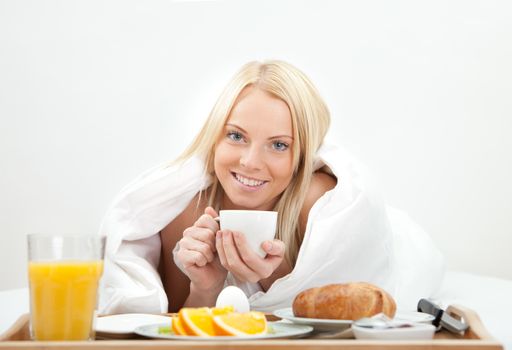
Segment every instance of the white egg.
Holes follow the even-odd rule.
[[[233,306],[236,312],[250,312],[250,307],[248,299],[245,294],[240,288],[233,286],[229,286],[224,288],[218,296],[216,302],[216,307]]]

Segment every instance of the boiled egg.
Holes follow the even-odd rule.
[[[216,307],[220,307],[233,306],[235,312],[239,312],[242,313],[250,311],[250,307],[248,299],[243,291],[239,288],[235,286],[228,286],[221,291],[217,298],[216,303]]]

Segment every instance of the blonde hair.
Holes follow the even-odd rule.
[[[202,128],[191,144],[176,161],[183,161],[195,155],[205,158],[206,172],[212,176],[213,182],[211,186],[208,201],[211,206],[217,208],[224,192],[214,172],[214,165],[215,147],[238,97],[244,88],[250,86],[260,89],[282,100],[288,105],[291,114],[294,143],[292,148],[293,158],[294,175],[289,185],[283,193],[273,209],[279,213],[276,237],[286,244],[285,260],[293,267],[295,263],[303,237],[299,229],[299,217],[311,180],[314,168],[313,163],[315,154],[322,143],[330,123],[330,115],[327,107],[311,82],[303,73],[293,66],[283,61],[272,60],[263,62],[249,62],[242,67],[227,85],[221,94]]]

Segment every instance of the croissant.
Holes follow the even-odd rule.
[[[393,298],[384,290],[374,285],[363,282],[354,282],[356,283],[336,284],[332,284],[305,290],[298,294],[293,301],[293,312],[296,317],[350,320],[356,320],[363,317],[369,317],[382,312],[392,319],[396,311],[396,304]]]

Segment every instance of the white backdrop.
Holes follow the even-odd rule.
[[[26,233],[95,233],[108,204],[122,186],[148,167],[175,157],[188,143],[206,117],[222,87],[242,64],[253,59],[277,58],[287,60],[309,75],[329,104],[333,119],[330,137],[337,139],[372,169],[388,202],[406,211],[427,230],[444,253],[450,268],[512,279],[511,232],[512,150],[512,3],[505,1],[271,1],[52,1],[0,0],[0,257],[0,290],[26,286]]]

